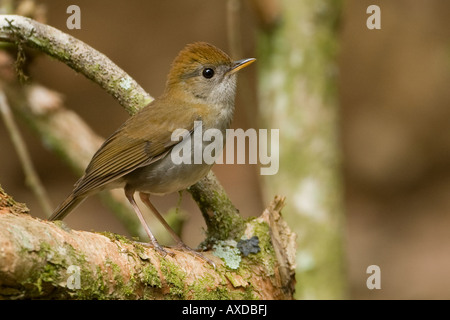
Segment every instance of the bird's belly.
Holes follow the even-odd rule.
[[[137,169],[123,177],[123,179],[128,186],[133,188],[136,191],[154,194],[165,194],[174,192],[188,188],[206,175],[209,171],[212,165],[204,164],[187,164],[183,163],[179,164],[174,164],[169,154],[164,158],[149,165]]]

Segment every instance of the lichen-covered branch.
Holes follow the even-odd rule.
[[[0,41],[9,42],[25,46],[36,49],[57,59],[101,86],[107,92],[116,98],[121,105],[131,114],[133,114],[142,107],[148,104],[153,98],[147,93],[125,72],[104,55],[81,41],[55,28],[38,22],[32,19],[16,15],[0,15]]]
[[[295,254],[280,265],[277,259],[276,247],[272,247],[271,241],[283,243],[288,247],[295,246],[295,241],[276,239],[280,234],[292,234],[288,228],[271,235],[268,231],[270,223],[272,230],[278,229],[268,220],[272,220],[277,225],[282,226],[278,221],[283,199],[277,198],[260,218],[249,221],[246,225],[246,236],[259,236],[260,250],[242,259],[237,268],[231,269],[220,259],[209,252],[203,253],[216,262],[216,269],[191,254],[173,249],[167,249],[175,255],[163,257],[155,250],[112,234],[102,234],[71,230],[62,223],[57,224],[31,217],[23,206],[16,203],[0,188],[0,268],[0,299],[25,299],[34,298],[57,299],[263,299],[292,299],[294,282],[293,275],[294,266],[288,262]],[[290,269],[291,277],[285,278],[278,270],[284,266]],[[292,250],[284,250],[290,255]]]
[[[211,241],[233,239],[237,240],[242,236],[244,229],[244,221],[236,208],[228,197],[222,186],[220,185],[212,172],[210,172],[207,176],[196,184],[187,189],[192,195],[194,200],[198,203],[207,226],[207,238],[204,243],[205,245],[209,245]]]

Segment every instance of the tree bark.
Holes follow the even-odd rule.
[[[285,210],[285,217],[289,224],[299,235],[298,240],[297,275],[298,279],[296,297],[307,299],[341,299],[347,296],[346,277],[345,273],[343,193],[341,179],[337,92],[337,71],[336,57],[338,46],[338,37],[337,33],[341,1],[289,0],[277,1],[265,0],[270,5],[264,6],[258,1],[253,1],[260,16],[261,25],[258,37],[259,85],[260,128],[279,128],[280,171],[275,175],[263,177],[263,192],[268,200],[274,190],[286,195],[289,204]]]
[[[228,267],[231,259],[237,259],[230,254],[222,260],[211,251],[202,253],[215,262],[216,268],[189,253],[173,249],[166,249],[174,255],[163,257],[154,249],[111,233],[94,233],[69,229],[63,222],[53,223],[28,216],[26,206],[17,203],[0,188],[0,271],[0,299],[182,299],[292,299],[294,287],[295,236],[281,219],[280,212],[285,200],[277,196],[261,216],[246,223],[245,234],[248,238],[258,235],[260,251],[242,258],[237,269]]]

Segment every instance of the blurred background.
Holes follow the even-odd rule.
[[[342,168],[345,216],[345,260],[350,299],[450,299],[450,293],[450,89],[450,27],[449,23],[450,3],[436,0],[425,1],[413,0],[384,1],[348,0],[343,3],[338,33],[339,41],[338,68],[340,145],[343,153]],[[188,43],[205,40],[230,53],[229,41],[227,37],[226,2],[197,0],[181,1],[96,0],[54,1],[36,1],[44,5],[47,23],[82,40],[107,56],[132,77],[155,98],[161,93],[173,58]],[[110,96],[93,83],[56,60],[43,55],[34,61],[29,72],[31,79],[61,93],[66,106],[79,114],[99,135],[106,137],[128,118],[126,111]],[[216,165],[213,170],[244,217],[259,216],[268,203],[261,190],[258,168],[252,165]],[[78,177],[41,143],[29,128],[19,122],[36,168],[55,206],[69,193]],[[3,188],[18,201],[27,203],[33,216],[45,218],[38,203],[24,182],[24,175],[4,126],[0,124],[0,147],[4,156],[0,157],[0,182]],[[71,228],[84,230],[107,231],[132,236],[94,196],[64,220]],[[239,86],[233,128],[251,128],[254,124],[252,117],[258,105],[256,80],[259,67],[257,63],[240,74],[240,79],[245,85]],[[258,18],[250,1],[242,1],[240,14],[242,57],[258,57],[256,47]],[[205,225],[198,209],[188,193],[183,194],[180,210],[188,216],[182,234],[187,244],[195,247],[204,237]],[[366,267],[374,264],[381,267],[381,290],[369,290],[366,286]],[[68,30],[66,9],[71,3],[81,7],[81,30]],[[381,30],[368,30],[366,9],[371,3],[381,7]],[[155,206],[164,212],[176,206],[179,200],[178,194],[152,198]]]

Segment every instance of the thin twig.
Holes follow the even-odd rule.
[[[242,55],[241,35],[240,20],[240,13],[241,5],[240,0],[227,0],[227,16],[226,14],[227,21],[227,35],[228,43],[230,50],[230,54],[233,59],[239,59],[243,58]]]
[[[32,162],[25,143],[16,124],[9,105],[3,90],[0,90],[0,111],[7,130],[17,153],[25,175],[25,181],[35,195],[40,204],[41,207],[47,217],[51,216],[52,210],[52,206],[47,193],[41,182]]]

